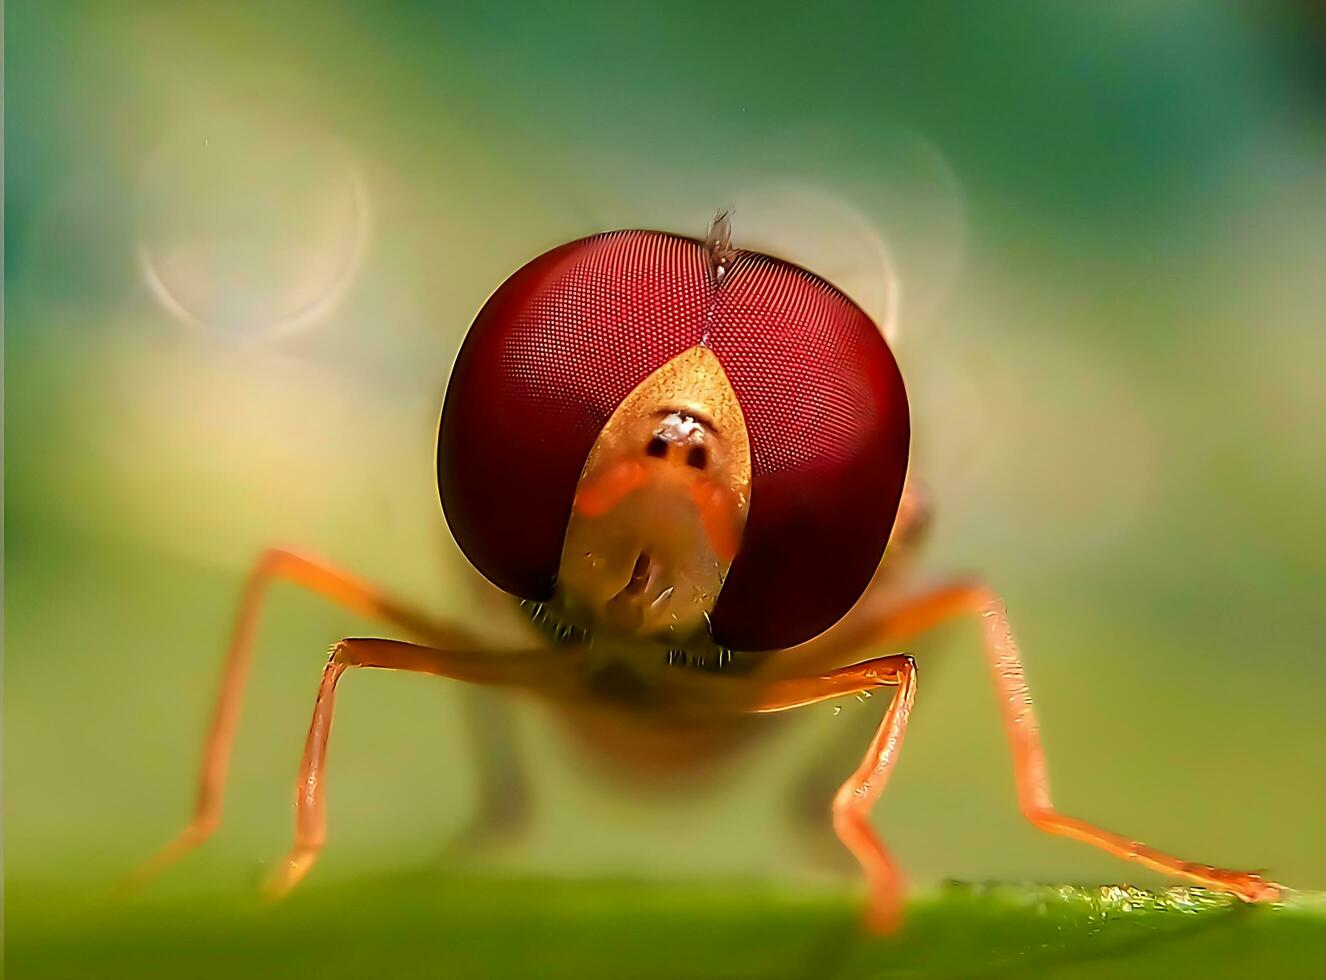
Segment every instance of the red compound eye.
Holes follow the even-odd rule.
[[[529,262],[502,285],[476,317],[455,364],[443,411],[438,453],[439,486],[446,517],[462,550],[481,573],[511,594],[532,599],[550,598],[579,475],[599,431],[624,397],[663,363],[699,343],[710,347],[724,367],[746,419],[753,456],[750,507],[741,544],[712,615],[712,630],[717,641],[740,650],[776,649],[814,638],[841,617],[860,596],[881,559],[899,504],[908,455],[909,421],[904,383],[888,347],[869,317],[830,285],[803,269],[764,255],[739,251],[720,282],[715,282],[701,242],[655,232],[611,232],[561,246]]]

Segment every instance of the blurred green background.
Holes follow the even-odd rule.
[[[6,869],[10,913],[101,892],[184,823],[223,642],[248,563],[269,542],[307,547],[451,616],[472,616],[462,564],[437,507],[432,442],[449,368],[471,316],[506,275],[545,247],[605,228],[649,226],[699,235],[716,208],[734,206],[734,240],[776,251],[832,277],[890,327],[916,411],[915,466],[938,505],[928,571],[978,571],[1005,593],[1024,648],[1061,807],[1197,860],[1265,869],[1298,888],[1326,887],[1325,528],[1326,29],[1319,4],[697,4],[7,3],[5,42],[5,667]],[[867,735],[878,706],[808,709],[709,795],[638,798],[600,785],[541,710],[516,718],[533,765],[539,817],[528,839],[485,858],[480,867],[533,876],[768,877],[809,886],[817,866],[787,820],[789,781],[812,762],[845,775],[858,761],[834,736],[850,725]],[[915,727],[876,820],[919,887],[948,877],[1157,882],[1088,849],[1038,835],[1022,823],[974,629],[962,626],[924,644]],[[474,804],[473,759],[451,687],[415,677],[367,673],[344,684],[331,763],[331,842],[309,885],[433,867]],[[375,628],[290,588],[269,603],[219,835],[158,885],[167,894],[248,895],[291,839],[291,782],[328,643]]]

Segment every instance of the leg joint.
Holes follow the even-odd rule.
[[[255,565],[255,571],[264,574],[274,574],[293,559],[297,558],[296,554],[288,549],[277,547],[268,547],[262,550]]]
[[[350,654],[350,641],[347,639],[342,639],[331,645],[327,662],[328,666],[337,665],[352,665],[354,662]]]

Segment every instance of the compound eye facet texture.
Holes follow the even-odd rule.
[[[751,502],[742,544],[720,594],[711,622],[715,638],[734,649],[775,649],[812,639],[841,618],[863,593],[880,562],[896,516],[906,473],[910,435],[908,406],[903,379],[882,334],[868,316],[832,286],[803,269],[763,255],[742,253],[717,293],[709,341],[730,378],[746,418],[752,450]]]
[[[630,232],[605,234],[562,245],[532,260],[504,282],[483,307],[466,336],[454,367],[443,408],[437,460],[441,501],[452,532],[469,561],[491,582],[513,595],[541,601],[551,597],[576,486],[593,442],[616,406],[657,366],[694,344],[706,302],[706,269],[702,250],[689,240],[671,236]]]
[[[896,514],[907,464],[909,425],[905,387],[891,352],[871,320],[836,289],[804,269],[758,253],[740,252],[721,280],[714,279],[702,242],[656,232],[610,232],[560,246],[528,263],[504,283],[480,311],[458,356],[444,405],[437,458],[442,504],[453,534],[468,559],[493,583],[516,596],[541,600],[551,597],[578,477],[599,430],[629,392],[660,365],[699,343],[714,350],[741,404],[752,449],[751,500],[743,541],[712,613],[713,637],[734,650],[760,650],[787,647],[818,635],[840,618],[860,596],[880,561]]]

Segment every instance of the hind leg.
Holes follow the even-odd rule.
[[[476,805],[463,826],[446,847],[446,857],[455,859],[486,851],[517,838],[528,829],[532,821],[533,805],[529,773],[518,739],[517,717],[512,704],[499,693],[469,688],[460,691],[459,706],[471,756],[475,764]]]

